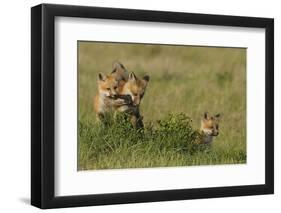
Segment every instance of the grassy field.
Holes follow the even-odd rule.
[[[122,168],[131,168],[221,164],[234,164],[246,162],[246,50],[235,48],[220,48],[181,46],[124,44],[85,42],[79,42],[78,48],[79,54],[79,139],[78,170]],[[141,113],[144,117],[145,129],[140,131],[133,130],[123,119],[118,119],[109,127],[100,126],[96,123],[93,108],[93,98],[97,91],[97,76],[98,72],[111,73],[113,61],[121,61],[129,71],[134,71],[136,75],[140,77],[146,74],[150,75],[150,81],[141,104]],[[194,142],[198,139],[197,131],[200,127],[200,120],[205,111],[212,113],[221,113],[220,132],[219,136],[214,139],[212,146],[202,146]]]

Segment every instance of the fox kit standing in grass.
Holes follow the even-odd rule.
[[[212,142],[213,138],[213,137],[218,136],[219,132],[219,128],[220,114],[216,114],[215,116],[211,116],[206,112],[205,112],[203,117],[201,121],[201,126],[200,131],[203,135],[202,143],[209,144]]]
[[[124,112],[130,115],[130,119],[132,124],[135,128],[142,128],[143,126],[142,117],[140,114],[139,107],[142,99],[145,93],[146,88],[149,81],[149,77],[150,76],[146,75],[141,79],[139,79],[132,71],[129,75],[128,72],[122,64],[118,62],[114,63],[114,68],[110,76],[114,76],[118,81],[119,82],[118,87],[118,96],[117,94],[118,99],[116,100],[123,99],[126,103],[127,104],[123,104],[116,107],[117,112]]]
[[[97,117],[98,122],[99,121],[103,119],[106,113],[114,111],[119,107],[129,103],[125,100],[127,99],[122,99],[118,98],[118,94],[120,89],[125,83],[126,79],[128,79],[128,75],[123,65],[119,63],[115,63],[113,66],[113,70],[111,74],[107,75],[100,73],[98,75],[98,94],[95,96],[94,101],[94,109],[96,113]]]
[[[98,76],[98,93],[95,97],[94,102],[94,109],[96,113],[97,117],[97,121],[98,119],[99,121],[104,118],[105,114],[106,113],[114,110],[118,103],[120,105],[125,104],[123,99],[117,101],[121,101],[119,102],[116,101],[118,92],[118,81],[113,77],[109,75],[104,75],[103,73],[99,73]]]
[[[119,94],[122,96],[129,96],[133,104],[120,106],[116,109],[120,112],[125,112],[131,115],[131,122],[135,128],[141,128],[143,127],[142,116],[140,115],[139,108],[142,99],[145,93],[146,88],[149,81],[149,76],[147,75],[140,79],[133,73],[133,72],[129,74],[128,81],[124,83],[120,89]]]

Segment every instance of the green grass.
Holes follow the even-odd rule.
[[[117,168],[130,168],[222,164],[246,163],[246,49],[177,46],[121,44],[86,42],[79,42],[79,141],[78,170]],[[131,128],[129,124],[119,119],[108,126],[101,126],[96,124],[93,109],[93,98],[97,91],[97,72],[110,73],[112,64],[116,60],[122,62],[129,71],[134,71],[137,76],[150,75],[150,81],[141,105],[141,113],[144,117],[145,129],[140,132]],[[204,110],[213,113],[221,113],[220,132],[219,136],[215,138],[211,147],[196,144],[197,132],[200,126],[200,120]],[[165,123],[173,130],[163,129],[160,122]]]

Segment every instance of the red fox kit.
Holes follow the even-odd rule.
[[[125,112],[131,115],[131,122],[135,128],[142,128],[143,126],[142,117],[140,114],[139,110],[139,106],[143,97],[145,93],[146,88],[149,81],[149,76],[145,76],[141,79],[137,78],[135,74],[133,72],[129,74],[128,81],[124,83],[120,89],[119,94],[124,97],[125,96],[129,96],[132,103],[128,105],[123,105],[118,107],[117,110],[120,112]]]
[[[98,93],[95,97],[94,102],[94,109],[97,115],[97,120],[99,120],[103,118],[105,113],[108,112],[113,111],[118,107],[123,105],[126,104],[125,100],[123,99],[117,99],[118,92],[119,88],[119,83],[114,76],[110,75],[105,75],[99,72],[98,77]]]
[[[127,81],[128,81],[129,74],[125,67],[124,66],[124,65],[119,62],[115,62],[113,65],[113,71],[111,72],[111,76],[113,76],[117,81],[121,81],[121,85],[122,85]]]
[[[145,93],[146,88],[149,81],[149,76],[145,76],[141,79],[137,78],[135,74],[133,72],[129,74],[128,80],[120,89],[119,94],[122,95],[129,95],[131,98],[133,103],[131,104],[134,106],[139,106],[141,101]]]
[[[206,112],[205,112],[203,117],[201,121],[201,126],[200,131],[203,135],[202,143],[204,143],[208,144],[212,142],[214,136],[218,136],[219,132],[219,128],[220,114],[216,114],[215,116],[211,116]]]

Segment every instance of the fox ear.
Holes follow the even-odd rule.
[[[119,70],[126,70],[122,63],[121,63],[117,61],[113,63],[113,69],[112,73],[113,73]]]
[[[102,73],[99,73],[98,76],[98,80],[101,81],[105,81],[106,77],[106,75]]]
[[[132,71],[129,75],[129,79],[130,81],[134,81],[138,78],[136,76]]]
[[[143,78],[143,80],[146,80],[144,81],[149,82],[150,77],[147,75],[146,74]]]
[[[209,113],[207,112],[205,112],[203,116],[204,119],[209,119]]]

